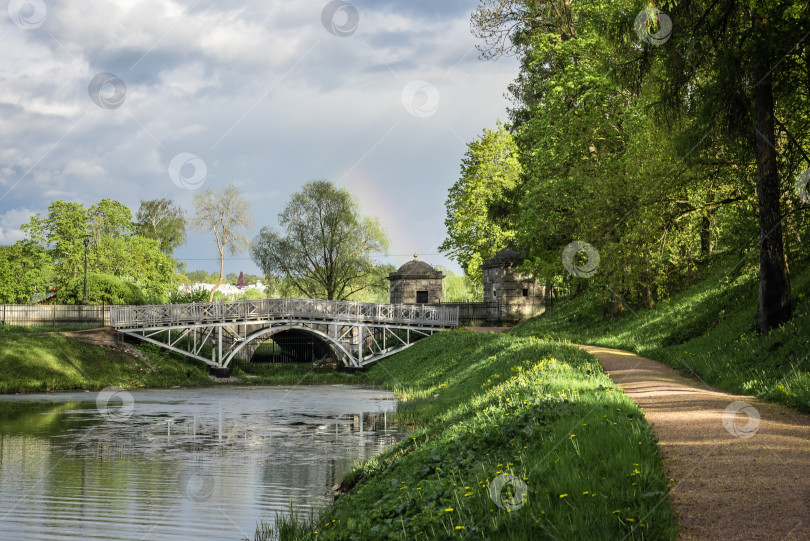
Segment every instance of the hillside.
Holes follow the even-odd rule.
[[[802,411],[810,411],[810,306],[806,292],[810,290],[810,270],[804,268],[792,276],[793,319],[766,336],[758,336],[755,330],[756,300],[758,279],[755,271],[731,277],[727,271],[720,271],[650,310],[638,310],[616,320],[605,316],[601,303],[586,295],[574,298],[513,330],[518,336],[535,336],[628,350],[645,357],[666,363],[707,383],[732,392],[756,396],[767,400],[786,404]]]

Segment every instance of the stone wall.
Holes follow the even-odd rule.
[[[499,319],[503,321],[518,321],[538,315],[545,311],[545,288],[530,278],[518,273],[511,262],[494,262],[490,260],[482,265],[484,297],[484,302],[499,307],[501,314],[493,314],[493,319]]]
[[[417,304],[417,291],[427,291],[427,297],[426,304],[437,304],[442,302],[442,278],[440,274],[438,276],[429,278],[404,276],[400,277],[392,277],[390,285],[390,304]]]

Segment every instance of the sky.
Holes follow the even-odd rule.
[[[9,0],[7,14],[0,13],[0,245],[25,238],[18,227],[57,199],[91,205],[106,197],[119,200],[136,212],[141,200],[167,197],[190,212],[194,191],[206,186],[216,190],[234,182],[251,200],[256,226],[247,236],[254,237],[264,225],[277,229],[277,216],[294,192],[311,179],[326,179],[349,189],[358,198],[363,213],[377,217],[391,238],[389,253],[375,259],[399,266],[418,253],[421,259],[460,272],[459,266],[437,251],[445,236],[445,203],[448,189],[457,179],[467,143],[507,116],[506,86],[518,75],[515,58],[481,61],[468,19],[478,0],[295,0],[234,1],[226,0]],[[174,253],[192,269],[217,270],[217,251],[211,233],[189,233],[188,242]],[[246,253],[226,261],[226,272],[259,272]]]

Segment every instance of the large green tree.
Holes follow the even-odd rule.
[[[119,276],[123,273],[128,264],[129,252],[128,248],[129,240],[134,232],[134,227],[131,210],[121,202],[105,198],[88,208],[88,228],[91,238],[91,244],[89,252],[89,267],[93,272],[108,273]]]
[[[47,248],[55,271],[55,286],[60,287],[66,284],[69,280],[78,276],[83,269],[84,253],[84,239],[88,232],[88,212],[81,203],[55,201],[49,205],[47,216],[43,218],[37,213],[25,224],[21,228],[32,241],[39,243]]]
[[[810,21],[810,8],[805,0],[771,0],[765,3],[746,0],[689,0],[664,2],[660,7],[673,22],[672,38],[660,47],[645,46],[637,55],[641,77],[661,77],[662,105],[669,111],[682,115],[690,122],[689,129],[695,132],[712,130],[717,144],[740,149],[756,166],[755,183],[759,237],[759,284],[757,328],[763,334],[791,318],[790,281],[784,246],[783,223],[785,217],[782,200],[792,191],[791,165],[801,161],[802,147],[794,144],[798,138],[807,139],[801,130],[810,115],[810,96],[798,81],[807,81],[809,46],[806,39]],[[649,20],[655,29],[661,23],[662,17],[656,12]],[[647,70],[651,57],[660,56],[661,62]]]
[[[168,256],[172,256],[176,248],[184,244],[186,240],[186,221],[185,214],[182,208],[173,204],[171,200],[164,198],[159,199],[142,201],[136,215],[138,234],[145,237],[159,240],[161,251]]]
[[[508,208],[504,208],[504,203],[510,201],[508,195],[518,184],[521,173],[517,147],[510,133],[500,123],[495,130],[485,129],[482,135],[469,143],[461,165],[461,176],[450,189],[446,205],[446,217],[447,237],[439,249],[448,254],[461,265],[467,275],[481,282],[480,266],[483,260],[491,257],[494,253],[510,244],[514,237],[514,230],[508,219],[512,214]]]
[[[0,246],[0,303],[17,304],[26,304],[37,301],[46,297],[52,278],[52,267],[49,254],[41,245],[30,240],[26,239],[9,246]]]
[[[557,280],[562,270],[560,251],[574,239],[595,245],[602,255],[597,274],[586,279],[610,298],[613,313],[620,313],[625,300],[652,305],[656,297],[682,285],[706,259],[728,252],[746,253],[758,219],[761,281],[758,326],[763,333],[789,317],[789,288],[781,228],[793,232],[792,252],[800,255],[800,212],[792,181],[807,165],[808,94],[795,85],[807,75],[807,4],[785,0],[769,3],[751,3],[738,0],[690,0],[657,4],[669,17],[645,2],[630,0],[482,0],[473,17],[473,31],[482,39],[485,58],[514,53],[521,59],[520,77],[509,87],[514,103],[509,113],[523,173],[512,198],[516,244],[527,252],[526,270]]]
[[[348,190],[323,180],[315,180],[305,184],[302,190],[292,195],[285,209],[279,215],[280,233],[266,227],[262,229],[259,239],[252,248],[253,261],[268,275],[278,275],[290,281],[296,289],[308,297],[343,300],[369,287],[375,267],[372,256],[387,251],[388,239],[377,218],[362,215],[357,201]]]
[[[49,207],[47,216],[34,215],[21,229],[29,236],[27,240],[4,250],[9,262],[14,283],[36,283],[35,292],[41,295],[51,284],[57,291],[67,287],[74,280],[83,280],[85,247],[84,240],[88,237],[87,258],[90,273],[106,274],[127,280],[136,287],[141,288],[149,302],[164,302],[175,262],[161,251],[159,241],[136,235],[130,209],[120,201],[104,199],[86,209],[81,203],[54,201]],[[16,298],[32,300],[28,288],[16,294]],[[32,270],[33,264],[38,265],[39,271]]]

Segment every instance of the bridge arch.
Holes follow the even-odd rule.
[[[326,344],[336,350],[335,353],[342,353],[343,363],[349,366],[353,357],[343,344],[327,334],[312,328],[306,326],[296,325],[285,325],[281,326],[273,326],[260,329],[249,334],[241,341],[232,348],[225,357],[222,366],[227,368],[237,353],[257,339],[264,337],[268,338],[273,335],[285,331],[295,331],[316,336],[322,340]]]

